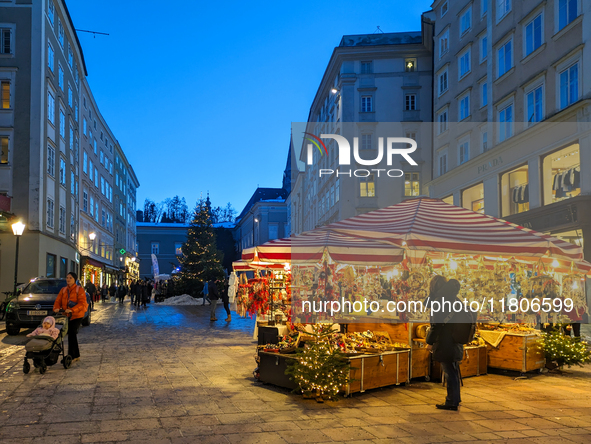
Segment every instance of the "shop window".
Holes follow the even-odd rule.
[[[580,163],[579,144],[574,144],[551,154],[545,157],[543,161],[544,195],[544,203],[548,204],[561,201],[576,196],[580,194]]]
[[[55,278],[56,276],[56,255],[50,254],[48,253],[46,257],[46,277],[49,278]]]
[[[419,196],[420,192],[420,186],[419,173],[405,173],[405,196]]]
[[[462,195],[462,206],[467,209],[483,214],[485,213],[484,204],[484,188],[482,183],[481,183],[467,189],[463,190]]]
[[[68,259],[63,257],[61,257],[60,260],[60,278],[61,278],[65,279],[67,275],[68,271],[67,267],[68,263]]]
[[[360,183],[360,197],[375,197],[375,186],[374,177],[373,175],[369,175],[368,177],[362,179]]]
[[[503,217],[523,212],[529,210],[529,195],[528,172],[528,166],[524,165],[506,173],[501,176],[502,197],[502,213]]]

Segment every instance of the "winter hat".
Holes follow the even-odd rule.
[[[51,316],[46,316],[48,317],[44,318],[43,323],[48,322],[50,324],[50,328],[53,328],[55,325],[55,318]]]

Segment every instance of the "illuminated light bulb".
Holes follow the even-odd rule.
[[[394,269],[393,274],[395,276],[399,276],[399,271],[398,269]]]
[[[407,246],[407,242],[405,241],[403,241],[402,244],[402,246]]]
[[[455,260],[451,259],[449,264],[450,268],[450,269],[455,270],[458,268],[458,264]]]
[[[579,286],[577,281],[574,281],[572,285],[572,289],[575,290],[576,290],[580,287]]]
[[[555,258],[554,261],[552,263],[552,267],[555,268],[559,267],[559,263]]]

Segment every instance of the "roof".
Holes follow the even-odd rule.
[[[88,76],[88,74],[84,56],[80,42],[78,38],[78,35],[75,27],[74,26],[73,22],[66,4],[66,0],[62,0],[62,4],[74,36],[79,50],[82,64],[82,67],[84,72],[84,76]]]
[[[236,221],[240,220],[254,205],[255,203],[263,201],[267,201],[282,202],[287,198],[288,194],[287,190],[280,188],[262,188],[258,187],[240,214],[236,219]],[[275,199],[282,198],[282,201],[277,200]]]
[[[421,31],[417,31],[413,32],[404,32],[388,33],[370,34],[350,35],[346,35],[342,37],[339,47],[377,46],[386,45],[420,44],[422,43],[422,35]]]

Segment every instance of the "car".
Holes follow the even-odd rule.
[[[9,301],[6,311],[6,330],[8,335],[19,335],[21,328],[37,328],[45,317],[53,314],[53,306],[60,290],[67,285],[66,279],[58,278],[36,278],[29,283],[23,290],[21,294]],[[86,293],[88,308],[82,321],[82,325],[86,326],[90,325],[91,319],[91,299],[88,293]]]

